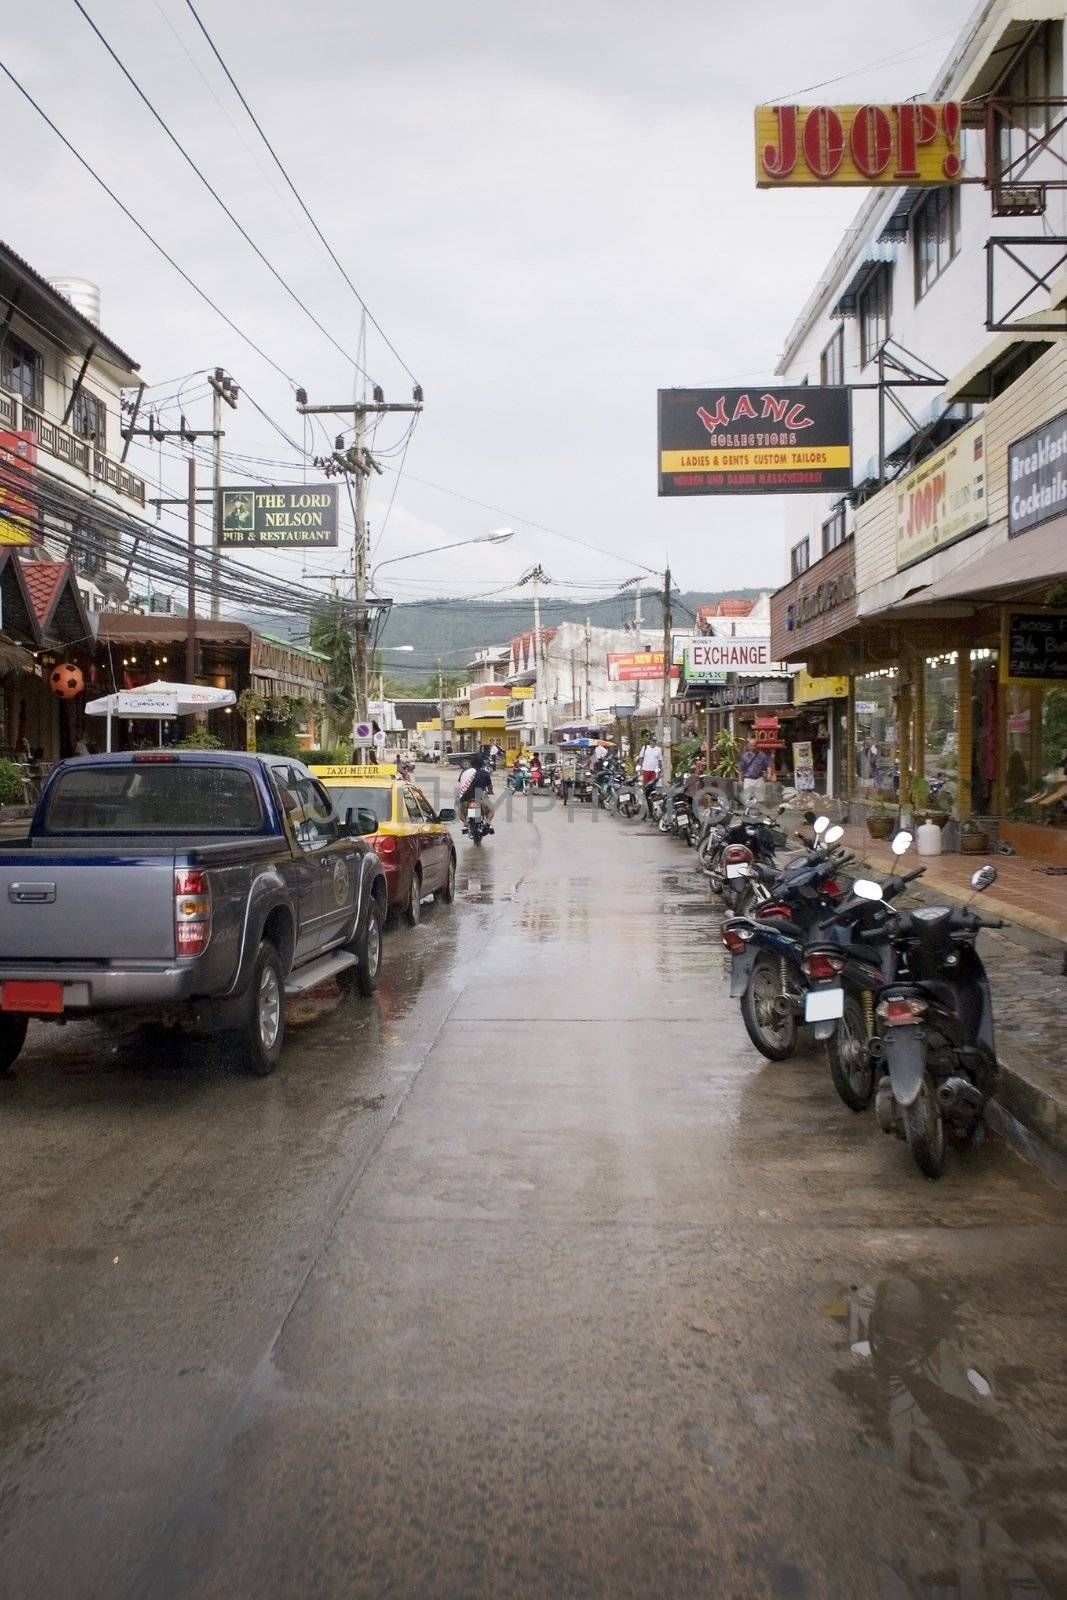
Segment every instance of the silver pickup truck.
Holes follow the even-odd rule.
[[[284,1000],[332,977],[370,995],[379,981],[387,886],[381,863],[361,835],[376,831],[374,813],[335,815],[328,793],[299,762],[283,757],[226,752],[156,751],[91,757],[60,763],[48,780],[26,838],[0,847],[0,1071],[9,1071],[22,1048],[30,1018],[55,1021],[91,1017],[122,1026],[155,1021],[201,1032],[233,1031],[237,1049],[253,1072],[264,1076],[277,1066],[284,1037]]]

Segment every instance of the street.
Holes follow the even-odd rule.
[[[220,1050],[135,1036],[116,1046],[85,1026],[35,1031],[12,1080],[1,1083],[0,1589],[6,1600],[444,1596],[990,1597],[1067,1593],[1067,1412],[1062,1333],[1067,1306],[1067,1198],[995,1139],[928,1184],[899,1145],[836,1101],[821,1056],[773,1067],[752,1050],[724,983],[717,923],[690,854],[652,833],[538,798],[517,800],[479,851],[460,838],[458,902],[388,936],[381,990],[372,1002],[321,991],[295,1005],[281,1070],[262,1082],[233,1071]]]

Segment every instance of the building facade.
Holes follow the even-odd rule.
[[[844,708],[836,711],[844,758],[830,762],[833,787],[862,815],[881,808],[911,819],[929,813],[951,819],[945,844],[985,839],[1051,860],[1067,859],[1067,652],[1057,648],[1067,632],[1067,477],[1058,477],[1059,450],[1067,451],[1067,355],[1063,342],[1067,281],[1045,254],[1045,278],[1028,276],[997,241],[1067,233],[1067,188],[1039,189],[1067,154],[1061,130],[1064,73],[1063,0],[1036,4],[990,3],[971,19],[930,91],[930,99],[961,99],[975,124],[991,114],[989,96],[1006,108],[990,139],[976,125],[967,132],[967,168],[1012,173],[1028,162],[1029,204],[1044,203],[1044,221],[1001,214],[1012,197],[976,184],[936,189],[873,191],[789,335],[778,372],[789,383],[845,383],[853,387],[854,490],[845,498],[798,497],[787,502],[785,557],[788,580],[771,605],[774,651],[834,688],[845,680]],[[891,373],[908,384],[892,392],[877,385]],[[1014,243],[1015,259],[1031,247]]]

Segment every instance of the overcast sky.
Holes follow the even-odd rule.
[[[683,588],[783,582],[780,502],[769,498],[658,500],[654,406],[658,387],[762,380],[863,193],[760,192],[753,185],[752,107],[842,77],[807,100],[892,99],[924,91],[972,8],[969,0],[900,0],[891,8],[828,0],[737,7],[719,0],[546,0],[534,6],[488,0],[396,0],[374,7],[346,0],[196,0],[204,22],[361,294],[424,388],[427,402],[398,485],[393,471],[374,481],[370,513],[378,560],[515,523],[517,537],[501,548],[408,562],[382,574],[380,590],[400,597],[483,591],[510,582],[536,560],[558,581],[616,583],[668,556]],[[320,402],[352,398],[353,371],[254,257],[122,78],[70,0],[5,9],[4,59],[118,194],[220,306]],[[6,239],[42,272],[83,274],[101,285],[104,329],[140,361],[146,379],[173,395],[173,377],[221,363],[297,440],[303,437],[290,388],[195,296],[89,179],[4,79]],[[264,251],[345,349],[355,352],[360,310],[281,185],[182,0],[82,0],[113,46]],[[227,449],[266,459],[297,461],[247,403],[227,419]],[[390,399],[410,398],[411,380],[371,329],[367,365]],[[333,558],[323,554],[278,562],[289,577],[331,569]],[[187,385],[189,420],[209,426],[210,408],[195,377]],[[520,517],[614,553],[616,559],[524,525]],[[386,451],[403,433],[400,421],[383,424],[377,441]],[[506,509],[508,517],[467,503],[456,493]],[[132,466],[157,470],[143,449]],[[163,462],[175,486],[181,463]]]

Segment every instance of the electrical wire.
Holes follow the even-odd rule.
[[[810,84],[765,102],[767,104],[776,104],[793,99],[797,96],[841,82],[875,69],[898,61],[902,57],[909,57],[913,51],[920,50],[945,38],[957,36],[959,29],[953,28],[912,44],[888,56],[856,68],[835,77]]]
[[[209,47],[293,195],[366,316],[412,381],[417,384],[417,379],[372,313],[325,236],[294,183],[233,76],[192,0],[186,0],[187,6]]]
[[[0,59],[0,69],[13,85],[53,132],[64,146],[142,235],[217,316],[247,345],[295,389],[298,382],[231,318],[218,305],[211,297],[185,270],[124,203],[97,172],[91,164],[61,131],[53,120],[4,62]]]
[[[104,48],[168,138],[248,245],[294,302],[335,349],[366,379],[370,377],[351,354],[339,343],[275,266],[239,220],[174,133],[125,65],[80,0],[72,1]]]

